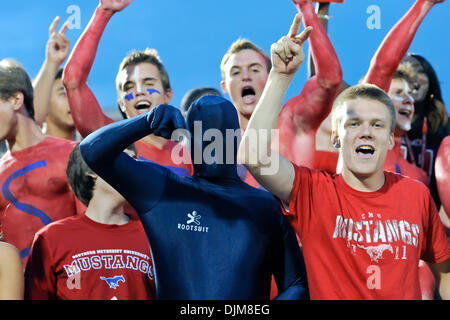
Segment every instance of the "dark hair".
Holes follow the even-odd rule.
[[[225,79],[225,66],[231,56],[238,53],[243,50],[253,50],[261,55],[264,59],[266,63],[267,72],[270,72],[272,65],[271,60],[264,51],[251,41],[247,39],[240,38],[234,42],[229,48],[225,55],[223,56],[220,67],[221,71],[222,79]]]
[[[68,182],[73,192],[78,199],[86,206],[88,206],[91,199],[92,199],[95,183],[95,179],[87,174],[88,173],[94,174],[94,173],[85,162],[82,157],[79,146],[78,144],[72,151],[69,157],[66,173],[67,174]],[[135,153],[137,152],[133,143],[126,149]]]
[[[186,118],[186,115],[189,109],[193,102],[202,97],[206,95],[214,95],[222,97],[221,93],[216,89],[211,87],[201,87],[199,88],[191,89],[183,96],[180,107],[182,113]]]
[[[88,206],[89,203],[92,197],[93,190],[95,185],[95,181],[93,177],[86,174],[89,173],[94,173],[88,166],[83,159],[80,152],[79,145],[77,145],[72,151],[69,157],[67,169],[66,173],[67,173],[68,182],[71,188],[75,195],[84,205]]]
[[[29,116],[34,120],[34,109],[33,98],[34,92],[32,84],[30,79],[24,68],[16,61],[11,59],[5,59],[0,62],[0,95],[3,100],[6,100],[12,97],[15,93],[20,92],[24,95],[24,104]]]
[[[431,132],[437,132],[438,128],[447,124],[448,120],[448,115],[444,103],[442,96],[438,78],[435,71],[429,62],[423,57],[417,54],[413,53],[409,53],[406,57],[411,57],[417,60],[422,67],[429,80],[429,85],[428,90],[422,103],[424,107],[423,111],[428,120],[431,125]]]

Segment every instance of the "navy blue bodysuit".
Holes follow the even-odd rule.
[[[253,188],[241,181],[237,174],[236,165],[237,137],[233,137],[235,146],[231,148],[217,148],[211,153],[216,163],[208,164],[194,162],[194,176],[181,178],[163,167],[152,162],[133,159],[122,151],[130,144],[152,133],[168,138],[174,129],[186,126],[180,112],[175,107],[160,105],[145,114],[108,125],[92,133],[81,143],[80,148],[83,158],[94,171],[123,195],[138,213],[147,234],[153,258],[158,299],[269,299],[272,273],[275,277],[279,293],[278,299],[304,299],[308,296],[305,266],[294,231],[273,196],[267,192]],[[189,130],[193,134],[195,121],[201,121],[202,129],[200,138],[192,136],[191,150],[204,151],[213,142],[201,138],[207,129],[217,129],[225,135],[226,129],[236,130],[240,127],[234,106],[227,100],[217,96],[206,96],[196,101],[189,110],[188,117]],[[226,152],[233,152],[232,163],[221,163],[219,157],[222,150],[224,161]]]

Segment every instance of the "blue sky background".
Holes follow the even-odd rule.
[[[291,0],[228,0],[224,1],[204,0],[135,0],[128,8],[114,16],[107,27],[103,37],[88,82],[104,110],[116,108],[115,76],[121,60],[131,49],[157,48],[168,71],[174,93],[172,104],[178,107],[184,94],[190,89],[201,86],[212,86],[220,89],[220,61],[231,43],[240,37],[249,38],[269,54],[270,46],[287,32],[294,16],[297,11]],[[371,58],[379,45],[392,26],[402,17],[413,4],[414,0],[345,0],[344,4],[332,4],[330,10],[329,35],[341,62],[345,81],[354,85],[367,70]],[[81,29],[70,29],[67,34],[73,46],[89,21],[97,5],[98,0],[53,0],[39,1],[26,0],[22,1],[3,1],[0,13],[0,38],[3,44],[0,48],[0,59],[11,57],[22,63],[32,78],[36,75],[44,59],[45,47],[48,36],[48,27],[55,16],[59,15],[64,21],[72,15],[66,11],[70,5],[79,6],[81,15]],[[408,52],[416,52],[426,57],[437,71],[447,108],[450,111],[450,42],[448,38],[450,27],[450,0],[436,5],[426,17]],[[298,73],[287,94],[288,99],[299,93],[307,79],[306,62]],[[381,11],[381,29],[369,29],[366,23],[370,15],[366,11],[370,5],[377,5]]]

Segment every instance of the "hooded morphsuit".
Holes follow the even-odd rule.
[[[239,179],[236,172],[236,159],[237,143],[231,148],[234,161],[228,164],[208,164],[203,161],[194,164],[194,176],[182,178],[156,163],[136,160],[122,152],[126,146],[151,133],[168,138],[175,130],[186,126],[179,110],[170,106],[160,105],[146,114],[111,124],[89,135],[80,145],[82,156],[92,169],[122,194],[137,211],[147,234],[153,258],[158,299],[269,299],[272,273],[277,281],[280,299],[303,299],[307,295],[305,266],[294,231],[281,211],[277,202],[269,193],[250,187]],[[209,152],[217,161],[220,151],[217,147],[214,152],[207,150],[216,141],[208,142],[208,129],[214,129],[217,136],[229,129],[234,132],[239,128],[236,111],[230,102],[218,96],[205,96],[192,105],[187,118],[193,137],[193,146],[202,144],[202,160],[207,159]],[[201,121],[202,133],[195,132],[195,121]],[[226,142],[221,147],[226,161]],[[236,143],[240,134],[232,138]]]
[[[209,95],[196,100],[192,105],[187,115],[187,123],[191,138],[190,153],[194,168],[194,176],[203,178],[212,182],[220,183],[222,181],[239,179],[237,175],[236,157],[241,135],[237,113],[233,105],[227,100],[221,97],[213,95]]]

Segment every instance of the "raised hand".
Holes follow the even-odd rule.
[[[62,64],[67,57],[69,53],[70,49],[70,42],[66,35],[68,28],[69,24],[68,20],[63,26],[59,32],[57,30],[58,25],[60,21],[60,17],[56,17],[52,23],[49,29],[49,39],[47,43],[46,50],[46,57],[48,61],[57,64],[58,66]]]
[[[305,58],[303,50],[303,43],[307,40],[313,29],[312,27],[308,27],[299,34],[302,16],[301,14],[297,14],[294,19],[289,32],[287,36],[282,37],[279,41],[271,46],[272,65],[273,71],[284,74],[291,75],[295,73],[301,65]]]
[[[121,11],[127,7],[134,0],[100,0],[100,8],[107,11],[113,12],[113,13]]]

